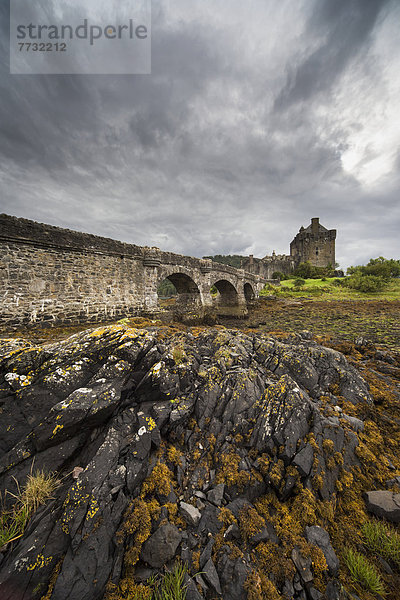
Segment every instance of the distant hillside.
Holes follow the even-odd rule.
[[[213,256],[205,256],[202,258],[209,259],[210,259],[216,262],[224,264],[229,265],[236,268],[241,268],[241,262],[245,257],[238,255],[215,255]]]

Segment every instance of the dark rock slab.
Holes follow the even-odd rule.
[[[161,567],[167,562],[173,558],[180,543],[182,538],[181,534],[174,524],[168,523],[167,524],[160,526],[156,531],[144,544],[141,553],[141,559],[153,567]]]
[[[182,501],[179,506],[180,507],[180,511],[183,517],[189,525],[196,526],[199,522],[201,518],[201,513],[199,509],[190,504],[186,503]]]
[[[211,537],[208,541],[205,547],[200,556],[200,569],[204,569],[204,566],[211,557],[213,547],[215,542],[214,538]]]
[[[306,487],[316,474],[312,468],[312,449],[304,445],[304,438],[311,432],[322,451],[323,439],[331,439],[344,458],[344,469],[358,463],[354,450],[358,443],[357,434],[346,425],[346,437],[340,420],[325,417],[321,411],[320,394],[337,403],[328,393],[330,384],[340,384],[340,393],[349,401],[368,404],[370,400],[365,382],[340,353],[319,346],[306,335],[291,335],[283,342],[259,332],[249,335],[239,331],[206,329],[195,336],[189,331],[159,336],[157,330],[132,329],[117,325],[80,333],[41,349],[22,342],[0,341],[0,399],[1,403],[0,470],[0,493],[14,485],[14,476],[23,487],[34,459],[36,467],[57,471],[64,481],[51,500],[33,516],[21,538],[5,549],[0,567],[0,600],[15,600],[17,590],[23,590],[23,600],[45,595],[56,564],[60,570],[53,592],[53,600],[101,600],[107,580],[117,585],[123,572],[124,553],[132,541],[124,528],[133,500],[141,495],[143,480],[153,471],[161,441],[183,446],[187,451],[178,464],[168,464],[173,474],[169,495],[157,489],[147,495],[165,504],[201,490],[201,519],[196,508],[187,508],[188,532],[183,536],[174,525],[164,522],[170,516],[164,506],[142,550],[142,563],[156,573],[179,552],[187,560],[195,548],[207,573],[187,581],[192,600],[219,595],[219,583],[224,600],[246,600],[245,580],[253,568],[251,547],[263,541],[280,542],[269,523],[245,545],[236,523],[227,529],[225,539],[234,541],[244,554],[242,558],[232,558],[232,548],[222,547],[217,556],[217,577],[211,556],[212,541],[223,526],[218,516],[226,499],[233,516],[266,491],[267,480],[255,481],[253,469],[261,469],[248,455],[251,446],[283,461],[282,480],[276,483],[281,499],[294,492],[294,475],[286,476],[288,465],[296,466]],[[253,479],[249,485],[214,484],[221,475],[218,464],[206,465],[190,457],[197,447],[204,458],[209,451],[211,435],[215,438],[214,457],[232,452],[239,456],[239,469]],[[298,572],[292,581],[298,598],[311,595],[312,579],[309,562],[295,550],[294,559]],[[321,453],[319,469],[326,471],[320,497],[329,499],[336,488],[338,468],[327,472]],[[177,343],[185,346],[185,360],[178,366],[172,355]],[[82,469],[77,480],[70,475],[77,465]],[[197,591],[194,581],[200,584],[203,592]],[[235,439],[239,433],[246,444]]]
[[[203,574],[205,580],[218,594],[222,594],[221,587],[219,577],[217,571],[213,562],[211,558],[206,562],[203,568],[202,574]]]
[[[329,571],[331,575],[336,575],[338,571],[339,567],[339,561],[331,544],[330,539],[329,533],[321,527],[317,526],[311,526],[305,528],[306,537],[309,543],[313,544],[319,547],[322,551],[325,557]]]
[[[400,493],[394,493],[388,490],[376,490],[374,491],[369,491],[365,493],[365,497],[367,508],[367,510],[378,516],[395,523],[400,523]]]
[[[230,549],[224,545],[220,550],[217,566],[217,568],[220,579],[222,590],[224,600],[247,600],[247,591],[245,590],[244,585],[248,576],[251,571],[251,567],[245,559],[242,558],[230,559]]]
[[[256,545],[261,542],[265,542],[269,541],[275,544],[279,545],[280,543],[279,537],[277,535],[275,529],[271,523],[267,522],[264,528],[260,531],[254,535],[249,538],[249,542],[253,545]]]
[[[217,506],[221,506],[223,498],[225,486],[224,483],[219,483],[221,484],[218,484],[212,489],[207,493],[207,500]]]
[[[313,462],[314,454],[314,450],[310,444],[306,444],[305,447],[296,454],[292,462],[293,465],[296,466],[301,476],[304,477],[309,476]]]
[[[222,527],[222,523],[218,517],[220,512],[218,508],[213,505],[208,504],[203,511],[197,530],[199,533],[204,532],[208,533],[209,532],[214,535],[218,533]]]
[[[313,575],[311,569],[312,563],[311,558],[303,556],[300,552],[299,548],[295,546],[292,551],[291,556],[293,562],[296,568],[298,573],[301,580],[304,584],[310,583],[313,579]]]
[[[203,596],[199,593],[197,586],[193,579],[186,574],[185,577],[184,584],[186,587],[186,600],[203,600]]]

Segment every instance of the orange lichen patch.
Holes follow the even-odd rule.
[[[179,451],[174,445],[170,445],[167,450],[167,452],[166,456],[168,461],[175,465],[179,465],[181,464],[181,460],[184,455],[183,452]]]
[[[128,577],[121,580],[118,586],[111,583],[107,584],[106,594],[103,600],[151,600],[153,597],[153,587],[142,584],[136,584],[133,578]]]
[[[334,452],[334,447],[335,449],[334,442],[330,439],[325,439],[323,442],[322,446],[324,451],[327,455],[332,455]]]
[[[199,550],[192,552],[192,557],[191,555],[193,571],[195,574],[199,572],[200,570],[200,559],[201,551]]]
[[[272,582],[268,579],[264,573],[253,570],[248,576],[244,585],[247,592],[247,600],[281,600],[282,597]]]
[[[328,569],[326,559],[324,554],[320,548],[301,539],[299,544],[301,552],[303,556],[311,558],[311,564],[312,570],[314,574],[314,584],[317,588],[321,589],[324,583],[324,576]]]
[[[46,594],[42,596],[40,600],[50,600],[56,583],[58,577],[61,569],[64,558],[65,557],[62,557],[57,564],[53,570],[52,574],[49,581],[48,588]]]
[[[230,510],[224,507],[221,507],[218,516],[218,520],[219,520],[227,527],[232,524],[237,522],[236,518]]]
[[[320,453],[320,449],[316,440],[315,437],[314,433],[311,432],[306,436],[305,441],[311,445],[314,450],[318,453]]]
[[[395,392],[395,385],[392,386],[385,382],[382,378],[378,376],[369,369],[365,369],[362,374],[364,378],[368,383],[370,388],[370,392],[375,402],[379,404],[390,404],[398,402],[398,397]]]
[[[127,535],[134,535],[134,540],[133,544],[125,553],[124,561],[126,567],[133,567],[138,560],[143,543],[147,540],[151,533],[152,520],[159,517],[160,510],[160,506],[157,500],[153,499],[149,501],[145,501],[141,498],[136,498],[130,505],[125,513],[123,523],[120,529],[117,533],[117,541],[121,544]]]
[[[186,521],[179,515],[178,510],[178,505],[173,503],[167,503],[163,506],[167,507],[169,520],[173,524],[180,529],[186,529],[187,525]]]
[[[272,467],[269,473],[269,478],[276,488],[279,488],[282,483],[284,483],[285,477],[285,469],[283,461],[280,458]]]
[[[222,522],[223,526],[215,537],[215,543],[213,547],[213,555],[215,558],[217,554],[222,545],[234,546],[231,542],[225,540],[225,533],[228,528],[231,524],[236,523],[237,525],[237,520],[233,514],[228,508],[222,507],[219,512],[218,516],[218,520]]]
[[[340,492],[347,488],[350,488],[353,483],[354,479],[352,472],[350,471],[343,470],[340,476],[336,482],[336,489]]]
[[[312,483],[313,489],[317,492],[322,490],[323,489],[325,472],[321,471],[319,474],[315,474],[312,479]]]
[[[230,551],[229,554],[229,558],[232,560],[236,560],[237,558],[241,558],[244,556],[242,551],[240,549],[234,542],[230,541],[226,541],[225,540],[224,545],[228,547]]]
[[[152,494],[156,492],[167,497],[174,483],[174,478],[173,474],[167,466],[163,462],[158,462],[153,469],[150,475],[145,480],[143,483],[140,497],[145,498],[147,494]]]
[[[290,556],[289,550],[272,542],[268,541],[269,542],[263,542],[257,545],[254,552],[255,559],[260,571],[268,574],[272,574],[277,583],[282,584],[286,578],[292,578],[295,572],[295,568]]]
[[[218,467],[218,471],[216,477],[216,483],[224,483],[229,486],[236,485],[240,491],[244,491],[248,486],[253,485],[258,481],[262,481],[262,475],[253,469],[250,471],[240,469],[239,465],[242,459],[239,454],[236,454],[233,450],[228,453],[220,455],[218,459],[219,464]]]
[[[256,510],[250,506],[247,505],[242,508],[239,513],[238,519],[240,531],[242,536],[243,540],[247,540],[253,536],[261,531],[265,526],[265,522],[264,518],[260,516]]]
[[[357,447],[355,451],[357,455],[363,463],[372,465],[377,461],[376,457],[371,451],[368,447],[367,445],[362,442],[357,446]]]

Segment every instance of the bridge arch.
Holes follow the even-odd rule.
[[[244,285],[243,290],[245,299],[247,304],[248,304],[254,301],[256,297],[256,293],[253,287],[249,282],[245,282]]]
[[[174,286],[176,290],[175,302],[174,306],[177,311],[183,310],[186,311],[202,306],[202,296],[200,291],[200,287],[196,282],[192,276],[193,275],[182,268],[179,267],[166,270],[162,270],[158,278],[157,285],[157,289],[164,280],[169,280]]]
[[[217,298],[215,299],[215,303],[220,306],[231,307],[238,306],[239,302],[239,296],[238,291],[236,287],[232,282],[227,279],[221,279],[213,282],[212,287],[216,288],[218,292]]]

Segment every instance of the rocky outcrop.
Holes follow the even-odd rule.
[[[75,335],[62,342],[38,347],[21,340],[1,340],[0,347],[1,456],[0,461],[0,489],[15,491],[15,480],[22,486],[33,468],[58,473],[62,481],[53,498],[36,512],[21,538],[4,548],[0,571],[0,597],[4,600],[98,600],[110,596],[121,581],[144,571],[152,575],[178,556],[189,565],[188,588],[191,598],[245,599],[252,585],[289,593],[288,597],[303,598],[313,587],[317,563],[306,554],[304,543],[321,558],[319,575],[327,580],[338,568],[328,534],[319,528],[304,529],[286,559],[290,565],[282,577],[269,573],[270,563],[259,576],[260,565],[272,547],[282,553],[282,534],[274,525],[274,502],[311,498],[322,502],[331,500],[339,490],[341,477],[359,461],[354,451],[359,441],[351,420],[336,409],[338,393],[352,404],[371,405],[367,385],[342,354],[314,343],[308,336],[292,335],[283,341],[260,334],[251,335],[223,329],[195,329],[166,335],[165,329],[136,330],[121,326],[112,326]]]

